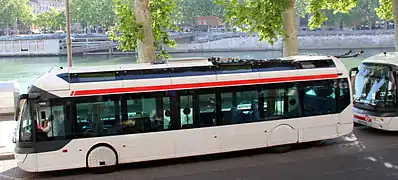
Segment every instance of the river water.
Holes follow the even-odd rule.
[[[4,58],[0,58],[0,81],[7,81],[14,80],[19,82],[22,94],[25,92],[30,84],[41,75],[47,72],[52,68],[61,66],[65,67],[67,64],[67,58],[63,56],[61,57],[26,57]],[[189,53],[180,53],[172,54],[173,58],[192,57],[210,57],[214,56],[219,57],[228,57],[251,58],[260,59],[281,57],[282,53],[281,51],[249,51],[241,52],[232,50],[229,52],[211,52]],[[116,56],[100,55],[91,55],[89,56],[73,56],[73,66],[87,66],[108,65],[123,64],[136,63],[136,55],[120,55]],[[349,68],[357,65],[364,59],[373,55],[386,51],[393,51],[393,49],[372,49],[366,50],[365,48],[365,53],[361,56],[356,58],[342,59],[343,63]],[[300,54],[304,54],[333,55],[337,55],[344,54],[348,49],[335,50],[311,50],[301,51]],[[354,50],[354,52],[358,52],[360,50]]]

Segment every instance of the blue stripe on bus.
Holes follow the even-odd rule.
[[[268,68],[259,68],[251,69],[229,70],[221,70],[197,72],[181,72],[169,73],[157,74],[135,75],[127,75],[113,76],[101,78],[101,77],[96,78],[94,77],[84,78],[80,78],[76,77],[71,80],[68,79],[68,74],[66,73],[61,74],[57,75],[57,76],[70,83],[76,83],[99,82],[107,81],[126,80],[135,80],[142,79],[163,78],[182,77],[199,76],[212,75],[223,74],[246,73],[261,72],[274,71],[293,70],[297,69],[294,67],[272,67]]]

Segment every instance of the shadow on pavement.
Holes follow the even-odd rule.
[[[259,148],[261,149],[248,150],[218,154],[191,157],[175,159],[160,160],[156,161],[144,162],[125,164],[119,165],[117,169],[114,173],[116,173],[119,171],[126,171],[143,169],[152,168],[181,165],[188,164],[193,164],[198,162],[202,162],[219,161],[229,159],[241,158],[259,155],[270,155],[275,154],[268,148]],[[80,169],[67,170],[36,173],[32,173],[24,172],[24,178],[43,179],[51,179],[57,177],[67,178],[74,176],[79,176],[83,177],[86,175],[95,175],[84,167]],[[294,145],[292,150],[285,153],[293,153],[297,150],[325,147],[341,143],[342,141],[338,139],[334,139],[332,140],[320,141],[298,144]],[[0,174],[2,176],[14,177],[16,176],[12,173],[16,170],[10,169]],[[20,172],[23,171],[18,168]],[[112,176],[112,173],[108,174]]]
[[[0,179],[25,179],[25,178],[29,179],[33,178],[34,180],[34,174],[32,173],[25,172],[19,168],[18,167],[14,167],[14,168],[9,169],[1,173],[0,174]]]
[[[357,129],[360,129],[362,131],[367,132],[365,133],[370,133],[374,135],[383,136],[398,136],[398,131],[389,131],[377,129],[369,127],[363,126],[362,126]]]

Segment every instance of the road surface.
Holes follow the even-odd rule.
[[[369,179],[373,180],[378,179],[398,179],[398,133],[383,132],[359,126],[354,129],[353,134],[338,139],[326,141],[325,143],[316,145],[301,145],[294,150],[287,153],[277,154],[267,152],[267,149],[261,150],[233,153],[221,156],[211,156],[138,164],[122,165],[118,171],[108,174],[92,174],[82,170],[75,170],[41,173],[26,173],[16,167],[14,161],[6,161],[0,162],[0,179],[42,179],[63,180],[82,179],[86,180],[97,179],[147,179],[170,180],[201,180],[205,179],[226,180],[279,179],[332,180],[341,179],[357,179],[364,180]]]

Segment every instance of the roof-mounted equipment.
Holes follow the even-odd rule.
[[[355,54],[351,55],[350,55],[352,52],[352,50],[349,50],[348,52],[342,55],[334,56],[337,58],[351,58],[356,57],[364,53],[364,50],[362,50],[359,52]]]

